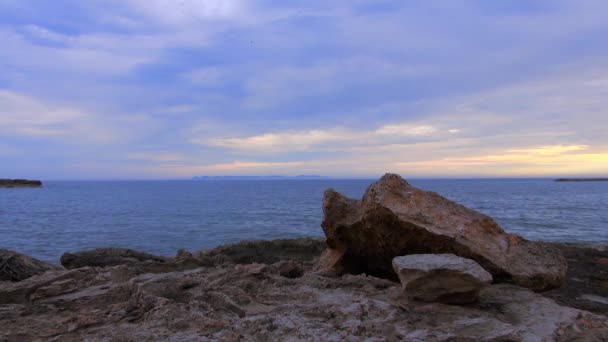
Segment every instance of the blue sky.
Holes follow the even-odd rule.
[[[51,179],[79,179],[188,178],[197,175],[315,174],[354,177],[374,177],[389,171],[412,177],[475,177],[601,175],[608,174],[608,26],[606,1],[472,1],[285,1],[195,0],[51,1],[0,0],[0,176]]]

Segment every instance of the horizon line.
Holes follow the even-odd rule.
[[[50,181],[84,181],[156,181],[196,181],[200,182],[213,181],[284,181],[290,180],[299,181],[330,180],[377,180],[382,176],[328,176],[308,177],[286,176],[274,176],[200,176],[177,178],[45,178],[34,178],[43,182]],[[402,179],[409,180],[474,180],[493,179],[497,180],[502,179],[536,179],[541,180],[545,179],[552,180],[561,178],[576,179],[597,178],[600,176],[432,176],[428,177],[422,176],[414,176],[408,177],[401,175]],[[207,179],[196,179],[200,177],[210,177]]]

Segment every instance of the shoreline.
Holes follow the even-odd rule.
[[[259,243],[288,240],[298,240],[302,239],[313,240],[317,240],[325,243],[325,239],[322,235],[312,236],[289,236],[270,239],[245,239],[232,242],[221,243],[208,247],[192,249],[197,252],[215,250],[229,246],[250,243],[254,244]],[[560,245],[569,246],[586,249],[592,249],[602,251],[608,251],[608,241],[595,242],[575,240],[546,240],[526,239],[533,242],[551,245]],[[173,256],[173,254],[152,249],[141,249],[130,247],[126,245],[100,245],[75,250],[77,251],[108,248],[113,249],[127,249],[136,250],[141,252],[169,258]],[[63,250],[55,257],[44,257],[38,256],[34,253],[22,250],[15,250],[6,245],[5,249],[13,250],[16,252],[25,254],[31,256],[48,263],[59,266],[61,254],[75,251]],[[185,248],[177,248],[175,252]],[[4,248],[0,245],[0,249]]]
[[[129,336],[134,340],[220,340],[239,341],[274,340],[290,337],[302,340],[358,340],[378,338],[392,340],[434,341],[465,340],[469,341],[524,340],[523,336],[541,337],[550,340],[567,341],[582,336],[596,341],[608,337],[608,302],[603,302],[608,289],[608,252],[605,244],[548,243],[564,252],[571,266],[562,288],[539,293],[509,284],[493,284],[482,290],[478,303],[461,306],[411,301],[401,296],[401,285],[397,282],[366,275],[344,275],[315,271],[315,263],[326,246],[323,239],[300,238],[239,242],[197,252],[178,251],[175,257],[161,257],[135,251],[113,248],[73,253],[73,257],[62,258],[68,268],[61,270],[50,270],[19,282],[0,282],[0,339],[17,340],[113,340]]]
[[[184,253],[189,254],[203,265],[236,264],[264,264],[268,265],[283,261],[294,261],[311,264],[319,258],[327,246],[324,238],[310,237],[261,240],[243,240],[238,242],[225,244],[190,252],[180,249],[176,251],[176,256],[160,255],[126,248],[110,247],[100,247],[86,250],[65,252],[60,259],[48,263],[62,269],[66,266],[64,262],[65,256],[105,250],[114,251],[128,251],[134,255],[141,255],[151,260],[164,261],[178,259]],[[608,315],[608,299],[606,295],[608,291],[608,242],[567,242],[535,241],[544,245],[555,248],[565,255],[569,262],[568,273],[565,284],[559,288],[541,293],[563,305]],[[129,257],[103,260],[93,253],[92,257],[79,266],[107,267],[124,264]]]

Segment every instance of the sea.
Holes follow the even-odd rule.
[[[361,198],[366,188],[375,180],[351,179],[309,179],[303,180],[205,180],[147,181],[47,181],[42,188],[0,189],[0,249],[14,250],[56,264],[63,253],[99,247],[124,247],[162,255],[174,255],[180,247],[192,251],[244,240],[308,237],[322,237],[322,196],[325,189],[332,188],[352,198]],[[515,233],[532,240],[573,242],[608,242],[608,182],[555,182],[551,179],[409,179],[410,184],[420,188],[437,192],[444,196],[492,217],[508,232]]]

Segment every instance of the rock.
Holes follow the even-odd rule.
[[[286,260],[288,261],[283,261],[276,264],[273,264],[277,269],[280,275],[289,278],[297,278],[301,277],[304,273],[304,269],[302,267],[299,263],[292,260]]]
[[[227,262],[239,264],[254,263],[272,264],[284,260],[290,260],[306,262],[312,261],[316,257],[324,250],[326,246],[324,241],[318,239],[306,238],[300,238],[296,239],[285,239],[250,241],[243,241],[238,243],[225,245],[206,251],[200,251],[196,257],[201,259],[208,258],[215,258]]]
[[[16,252],[0,249],[0,281],[20,281],[36,275],[41,274],[49,270],[56,270],[61,268],[56,266]]]
[[[14,188],[35,187],[40,187],[42,186],[42,182],[38,180],[13,179],[0,179],[0,188]]]
[[[90,266],[91,267],[103,267],[121,265],[125,264],[129,265],[141,263],[145,261],[151,261],[157,263],[163,263],[167,261],[167,258],[162,257],[150,254],[129,249],[119,248],[100,248],[91,250],[72,253],[64,253],[61,257],[61,264],[68,269],[72,269]]]
[[[400,279],[405,295],[426,302],[439,302],[451,304],[466,304],[476,301],[480,290],[492,283],[492,276],[473,260],[463,258],[450,254],[418,254],[393,258],[392,266]]]
[[[194,258],[193,254],[184,249],[179,249],[174,259],[177,260],[185,260],[189,259]]]
[[[20,282],[0,282],[0,341],[266,341],[284,340],[329,341],[550,341],[603,340],[608,336],[608,317],[562,306],[549,299],[520,287],[508,285],[491,285],[480,291],[479,303],[463,306],[408,301],[400,296],[401,288],[390,281],[366,275],[347,275],[331,278],[305,272],[302,277],[289,279],[279,274],[275,265],[258,264],[240,265],[228,264],[155,274],[138,274],[139,263],[101,268],[86,267],[70,270],[49,271]]]
[[[398,175],[387,174],[367,189],[361,201],[349,199],[330,189],[325,192],[323,202],[324,217],[322,224],[331,253],[325,253],[333,260],[320,260],[321,265],[353,274],[362,273],[393,279],[397,278],[390,264],[394,257],[411,254],[434,254],[449,253],[474,260],[491,273],[497,282],[510,282],[539,291],[560,287],[565,277],[568,263],[558,250],[547,245],[526,240],[516,235],[505,233],[503,229],[489,217],[451,201],[435,193],[423,191],[410,185]]]
[[[567,259],[569,266],[566,280],[562,287],[543,293],[544,296],[551,298],[560,304],[598,313],[608,315],[608,262],[603,262],[603,260],[608,260],[608,251],[605,244],[557,243],[551,243],[549,244],[559,249]],[[607,298],[603,301],[599,298]]]

